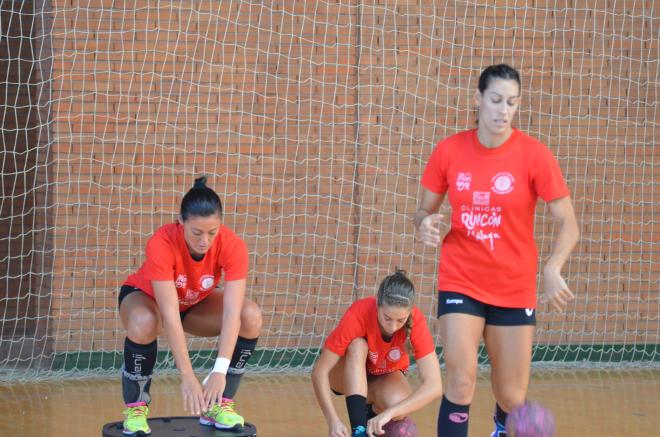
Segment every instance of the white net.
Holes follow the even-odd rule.
[[[226,224],[246,240],[250,251],[249,295],[263,308],[265,324],[253,366],[278,371],[309,368],[326,336],[353,300],[374,293],[381,278],[398,266],[409,271],[420,293],[418,305],[434,320],[437,254],[415,242],[411,216],[416,208],[421,172],[436,141],[474,125],[473,94],[479,72],[488,65],[505,61],[520,69],[523,79],[523,101],[516,125],[552,147],[571,187],[583,238],[565,269],[565,277],[579,297],[564,315],[540,311],[534,360],[545,364],[604,366],[657,366],[660,323],[659,171],[657,156],[660,23],[654,1],[453,1],[331,1],[101,1],[1,1],[0,55],[2,191],[0,201],[0,280],[0,378],[112,372],[120,366],[124,333],[116,312],[119,285],[143,262],[145,241],[158,226],[175,220],[181,196],[203,172],[224,200]],[[542,258],[550,252],[552,223],[541,205],[536,228]],[[196,368],[208,367],[214,341],[191,339],[189,344]],[[172,359],[160,357],[159,368],[172,368]]]

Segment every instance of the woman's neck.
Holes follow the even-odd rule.
[[[497,135],[493,134],[489,132],[484,128],[477,128],[477,136],[480,142],[484,147],[489,148],[496,148],[500,146],[506,142],[511,136],[513,132],[513,128],[509,128],[505,133]]]

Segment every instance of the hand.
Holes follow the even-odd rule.
[[[200,415],[205,409],[204,397],[201,385],[194,374],[185,374],[181,376],[181,389],[184,405],[184,410],[194,415]]]
[[[350,434],[348,430],[339,418],[337,418],[330,424],[329,431],[329,437],[350,437]]]
[[[369,420],[367,424],[367,435],[370,437],[381,435],[385,433],[383,427],[392,420],[392,415],[386,410]]]
[[[444,219],[444,215],[436,213],[430,214],[423,218],[419,226],[420,236],[425,245],[436,247],[440,246],[441,240],[440,225]]]
[[[553,310],[563,312],[569,301],[573,300],[575,296],[561,276],[560,271],[555,269],[545,269],[543,274],[544,288],[544,295],[541,302],[548,302]]]
[[[226,384],[226,375],[219,372],[212,372],[204,381],[203,392],[206,409],[210,409],[212,405],[216,403],[220,404],[222,400],[223,394]]]

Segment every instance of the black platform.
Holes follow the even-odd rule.
[[[151,429],[151,437],[206,437],[210,436],[215,437],[256,437],[256,427],[252,424],[246,422],[242,431],[226,431],[217,429],[211,426],[204,426],[200,424],[198,417],[163,417],[148,419],[148,423]],[[122,433],[123,427],[122,422],[107,423],[103,428],[102,433],[102,437],[127,437]]]

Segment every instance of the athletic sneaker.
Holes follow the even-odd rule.
[[[507,437],[507,432],[505,426],[499,423],[497,419],[494,416],[495,428],[495,432],[491,433],[490,437]]]
[[[129,404],[123,412],[125,419],[123,423],[123,434],[130,436],[145,436],[151,434],[151,428],[148,426],[147,417],[149,409],[146,403],[140,402],[141,403]]]
[[[221,404],[215,404],[212,408],[201,415],[199,420],[201,425],[211,426],[215,426],[215,428],[225,430],[241,430],[244,425],[244,418],[235,412],[234,408],[235,403],[232,399],[224,398],[223,399]]]
[[[358,426],[352,430],[352,437],[367,437],[366,428],[363,426]]]

